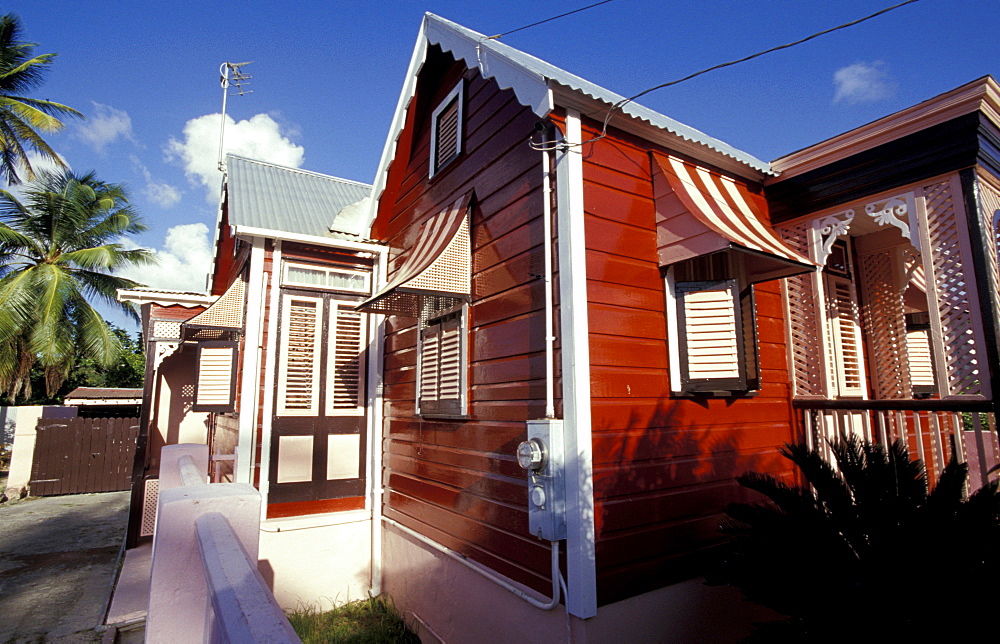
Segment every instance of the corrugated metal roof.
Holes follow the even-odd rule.
[[[428,13],[427,17],[427,39],[463,59],[469,68],[480,67],[484,75],[497,78],[501,85],[513,88],[523,103],[530,106],[541,116],[544,98],[533,92],[537,96],[521,96],[514,78],[505,79],[505,67],[509,64],[537,77],[561,85],[611,106],[626,98],[542,60],[458,24]],[[771,173],[769,164],[702,132],[632,101],[622,108],[622,112],[680,137],[730,157],[761,172]]]
[[[372,186],[309,171],[272,164],[228,154],[227,159],[229,210],[230,225],[324,237],[358,237],[367,233],[362,208],[351,206],[369,198]]]
[[[77,387],[66,395],[64,399],[141,399],[143,394],[143,388],[107,388],[85,387]]]

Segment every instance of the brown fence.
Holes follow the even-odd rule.
[[[133,461],[139,427],[138,418],[73,418],[69,419],[42,419],[38,421],[30,485],[31,495],[38,496],[129,490],[130,486]]]

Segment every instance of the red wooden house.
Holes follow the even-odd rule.
[[[633,102],[606,116],[623,97],[494,40],[428,13],[421,28],[373,186],[338,198],[341,180],[231,157],[220,219],[212,294],[245,293],[245,313],[234,326],[187,324],[184,339],[201,353],[198,391],[224,391],[211,417],[237,433],[235,480],[255,483],[266,498],[262,546],[280,599],[385,590],[426,635],[449,640],[607,640],[728,641],[747,631],[753,612],[733,591],[703,585],[704,563],[720,540],[718,521],[727,503],[743,498],[734,478],[748,469],[793,478],[777,447],[854,430],[878,441],[904,437],[936,472],[953,454],[972,460],[980,482],[998,454],[995,438],[1000,292],[1000,90],[989,77],[769,164]],[[235,382],[208,375],[238,364]],[[291,578],[324,578],[324,585],[290,583]]]

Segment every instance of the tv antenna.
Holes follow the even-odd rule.
[[[224,161],[224,150],[223,146],[226,114],[227,99],[231,87],[235,87],[234,95],[241,96],[252,92],[252,90],[246,90],[244,86],[249,84],[252,76],[242,71],[242,67],[254,61],[232,63],[227,61],[220,65],[220,84],[222,88],[222,108],[220,130],[218,169],[225,174],[226,168]]]

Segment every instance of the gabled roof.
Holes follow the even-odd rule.
[[[367,233],[364,220],[365,208],[357,204],[371,196],[371,186],[318,173],[263,162],[233,155],[227,155],[229,224],[234,226],[312,236],[357,239]]]
[[[521,104],[531,108],[539,117],[546,117],[556,105],[570,107],[599,120],[603,120],[609,108],[625,97],[496,40],[428,12],[424,17],[375,179],[373,201],[378,199],[384,188],[388,167],[394,157],[396,143],[405,121],[405,115],[415,91],[417,76],[425,60],[428,43],[437,45],[471,68],[478,68],[484,77],[495,79],[502,89],[511,88]],[[771,173],[769,164],[710,136],[655,111],[633,102],[625,105],[612,121],[613,126],[651,139],[712,164],[757,180]]]

